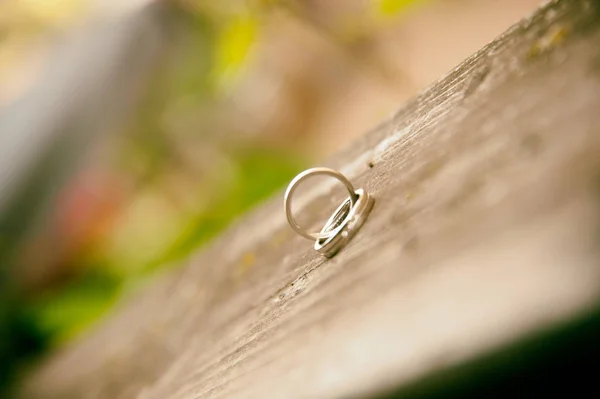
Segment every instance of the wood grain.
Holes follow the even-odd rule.
[[[47,360],[25,381],[22,398],[211,398],[337,398],[376,394],[422,381],[432,374],[466,363],[599,310],[600,296],[599,228],[600,224],[600,14],[596,2],[581,0],[552,2],[468,59],[400,110],[396,115],[325,163],[340,170],[359,187],[364,187],[377,199],[370,218],[346,249],[329,261],[315,254],[309,241],[295,235],[285,222],[281,194],[254,211],[173,274],[166,275],[121,306],[120,310],[89,336]],[[332,183],[304,187],[305,196],[296,200],[297,211],[318,225],[343,198],[343,190]]]

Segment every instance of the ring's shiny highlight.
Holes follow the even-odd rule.
[[[328,258],[332,257],[346,245],[366,220],[373,206],[374,199],[362,189],[355,190],[352,184],[340,173],[332,169],[321,167],[317,167],[305,171],[296,176],[289,185],[284,196],[284,207],[287,219],[291,227],[300,235],[311,240],[316,240],[314,249]],[[291,211],[292,203],[292,196],[299,183],[313,175],[326,175],[334,178],[343,183],[349,193],[349,197],[341,203],[337,210],[333,213],[319,233],[308,232],[299,226],[295,220]]]

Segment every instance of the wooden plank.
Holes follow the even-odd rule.
[[[330,261],[316,255],[308,241],[294,235],[286,223],[279,195],[249,215],[176,272],[164,276],[122,306],[121,310],[92,334],[48,360],[26,382],[22,397],[67,398],[168,398],[356,397],[409,386],[441,371],[473,361],[532,336],[598,312],[600,297],[600,266],[597,235],[600,224],[599,178],[600,168],[600,11],[596,1],[553,1],[470,58],[399,111],[395,116],[327,162],[373,194],[377,201],[369,220],[347,248]],[[343,198],[343,190],[333,184],[307,185],[297,211],[318,225]]]

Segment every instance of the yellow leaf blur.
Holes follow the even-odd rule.
[[[385,16],[394,16],[398,14],[403,11],[407,7],[418,1],[419,0],[374,0],[376,10],[378,14]]]
[[[228,21],[218,33],[215,49],[213,68],[213,73],[216,80],[220,85],[226,85],[236,78],[245,64],[258,32],[258,21],[254,16],[249,14],[237,16]]]

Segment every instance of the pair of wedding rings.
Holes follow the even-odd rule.
[[[317,167],[302,172],[293,179],[286,190],[284,198],[284,207],[288,223],[300,235],[311,240],[315,240],[314,249],[326,257],[331,258],[344,247],[362,226],[366,220],[373,206],[374,200],[364,189],[355,190],[352,184],[340,173],[332,169],[321,167]],[[349,197],[345,199],[327,221],[319,233],[307,231],[298,225],[292,214],[292,196],[299,184],[307,178],[316,175],[325,175],[335,178],[343,184],[349,193]]]

